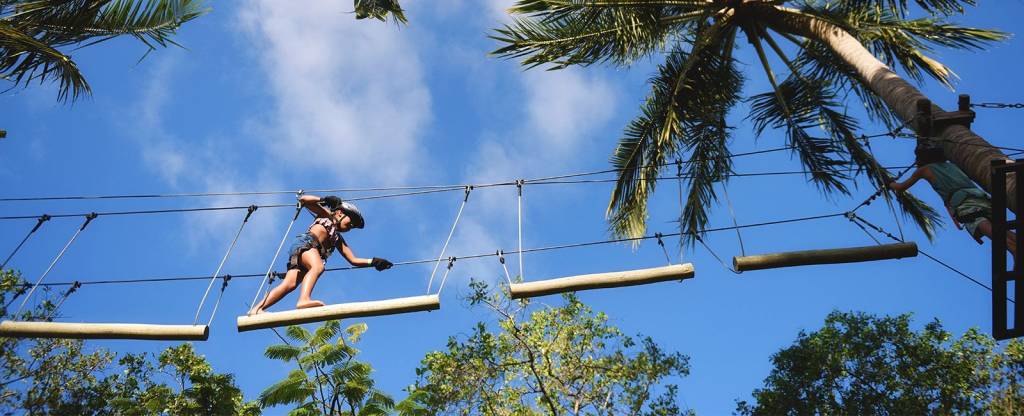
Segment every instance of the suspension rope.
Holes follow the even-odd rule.
[[[897,214],[891,197],[888,192],[882,192],[881,194],[884,198],[887,205],[894,218],[894,222],[896,223],[901,240],[905,239],[903,228],[900,220]],[[870,140],[865,140],[865,146],[868,150],[870,156],[875,169],[882,169],[878,165],[877,159],[873,151]],[[888,187],[888,183],[882,185],[883,188]]]
[[[453,256],[448,258],[448,262],[446,270],[440,283],[439,288],[437,294],[440,295],[447,279],[457,259],[457,258]]]
[[[207,326],[211,325],[216,314],[218,310],[225,291],[232,277],[229,273],[223,277],[222,284],[209,319],[207,323]]]
[[[230,255],[238,240],[240,235],[251,216],[257,209],[256,205],[251,205],[248,210],[247,213],[221,261],[212,277],[200,302],[196,312],[193,325],[196,325],[205,302],[213,285]],[[217,309],[215,305],[214,313]],[[225,286],[226,286],[227,280],[225,280]],[[220,298],[218,296],[218,304]]]
[[[682,170],[682,160],[678,157],[675,162],[677,169],[677,175],[679,207],[679,216],[678,218],[679,230],[682,231],[682,218],[684,210]],[[679,233],[679,262],[682,263],[684,254],[684,250],[683,233]]]
[[[496,253],[498,260],[502,267],[504,271],[505,276],[510,286],[513,284],[511,277],[506,264],[503,251],[499,249]]]
[[[21,241],[16,247],[0,265],[0,270],[4,269],[8,263],[13,257],[22,247],[29,238],[41,227],[43,223],[50,220],[52,218],[50,216],[44,214],[38,218],[37,223]]]
[[[673,264],[671,259],[667,251],[664,241],[662,240],[663,234],[658,232],[654,235],[657,240],[657,243],[661,248],[665,256],[668,265],[670,266]]]
[[[962,271],[948,264],[924,251],[919,249],[919,253],[940,265],[981,287],[991,292],[992,288],[976,279],[968,275]],[[853,219],[869,227],[878,233],[898,242],[903,242],[893,234],[878,226],[851,212]],[[1013,299],[1008,299],[1011,303],[1015,303]]]
[[[676,237],[685,234],[692,234],[729,231],[739,228],[752,228],[816,220],[845,216],[845,212],[792,218],[758,223],[744,224],[733,226],[703,229],[692,233],[686,232],[663,233],[662,237]],[[591,241],[530,248],[508,252],[503,252],[504,254],[533,253],[608,244],[648,240],[656,238],[653,234],[645,236]],[[205,280],[210,279],[210,275],[204,276],[168,277],[129,279],[121,280],[96,280],[92,281],[82,280],[81,285],[154,283]],[[393,263],[394,266],[418,265],[436,262],[435,258],[422,259],[397,262]],[[475,259],[498,256],[495,252],[461,256],[457,256],[460,260]],[[266,273],[255,273],[251,274],[234,274],[231,278],[254,278],[267,277]],[[326,268],[324,272],[363,269],[365,266],[343,266],[345,267]],[[71,282],[54,282],[39,284],[44,287],[65,286],[72,284]]]
[[[517,217],[518,237],[517,235],[518,249],[519,277],[520,280],[525,280],[523,261],[523,251],[522,246],[523,242],[522,233],[522,205],[523,185],[524,181],[521,179],[517,181]]]
[[[263,289],[271,275],[275,263],[282,249],[285,242],[288,238],[294,225],[302,210],[302,204],[298,202],[295,213],[286,230],[272,259],[271,260],[266,273],[264,273],[263,278],[250,307],[250,312],[256,305],[256,303],[263,291]],[[299,194],[301,196],[301,190]],[[261,302],[261,307],[263,306]]]
[[[860,222],[856,221],[856,215],[852,212],[847,214],[847,218],[850,222],[854,224],[859,228],[872,240],[878,245],[882,245],[882,243],[872,234]]]
[[[727,202],[727,204],[734,226],[737,225],[737,219],[727,189],[727,185],[724,181],[722,184],[723,193]],[[741,250],[741,254],[745,256],[745,249],[744,244],[740,230],[737,227],[736,232],[737,237]]]
[[[62,296],[60,301],[55,305],[52,312],[45,320],[48,321],[52,321],[58,311],[65,301],[82,286],[79,282],[75,282],[72,286],[66,290]]]
[[[449,243],[460,220],[465,207],[468,201],[468,199],[473,188],[472,186],[467,186],[465,189],[464,197],[446,240],[439,255],[432,272],[428,284],[427,293],[431,293],[432,282],[435,276],[438,267],[445,253]]]
[[[742,272],[737,270],[733,267],[729,265],[719,257],[717,253],[701,238],[699,234],[695,234],[695,238],[725,269],[737,275],[742,274]]]
[[[198,193],[136,194],[110,195],[45,196],[39,197],[10,197],[0,198],[0,202],[15,202],[69,200],[124,199],[146,199],[221,196],[255,196],[278,195],[294,195],[296,191],[282,191],[216,192]],[[500,181],[491,183],[406,186],[357,188],[345,188],[310,190],[305,192],[312,193],[388,191],[415,191],[442,192],[458,190],[470,186],[476,188],[481,188],[516,185],[518,181]],[[550,176],[524,180],[523,183],[539,182],[576,177],[603,174],[623,171],[625,169],[606,169]],[[684,162],[691,163],[763,154],[793,149],[792,145],[710,158],[693,158]],[[413,195],[420,193],[400,193],[347,199],[351,201]],[[156,211],[128,212],[131,213],[151,213],[164,212],[164,210]],[[670,161],[656,166],[663,167],[671,165]],[[116,213],[99,213],[103,215],[125,215]],[[243,209],[248,207],[234,207],[230,209]],[[290,206],[290,204],[274,206],[279,207]],[[264,205],[259,207],[272,207]],[[171,212],[183,212],[177,210]]]
[[[67,242],[59,253],[44,272],[37,280],[23,300],[15,315],[19,315],[23,309],[33,293],[45,277],[62,257],[70,246],[77,238],[84,229],[90,224],[93,219],[97,218],[97,213],[91,213],[85,217],[85,221],[83,223],[76,231],[69,241]]]

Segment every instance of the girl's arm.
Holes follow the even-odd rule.
[[[313,195],[303,194],[298,198],[300,204],[306,208],[311,212],[318,217],[329,217],[332,215],[324,207],[319,204],[321,198],[317,196]]]
[[[337,246],[338,251],[342,254],[345,259],[353,266],[360,267],[366,267],[371,265],[373,259],[360,258],[356,256],[348,245],[339,239]]]
[[[904,182],[898,182],[894,181],[888,184],[891,189],[896,192],[902,192],[908,189],[918,182],[917,181],[929,174],[927,167],[920,167],[915,170],[910,177]]]
[[[963,229],[961,222],[960,224],[959,222],[954,214],[953,210],[947,205],[945,205],[950,216],[957,229]]]
[[[378,271],[382,271],[390,268],[394,265],[389,261],[385,259],[376,257],[369,259],[360,258],[356,257],[350,248],[343,240],[339,240],[337,244],[337,248],[351,265],[358,267],[373,267]]]

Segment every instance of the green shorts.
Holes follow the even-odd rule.
[[[961,202],[956,208],[954,212],[957,219],[973,237],[980,238],[981,234],[978,228],[983,221],[989,221],[992,216],[991,200],[980,198],[968,197]]]

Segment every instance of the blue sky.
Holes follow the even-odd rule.
[[[506,2],[435,1],[407,3],[408,27],[353,19],[350,1],[264,1],[217,3],[212,12],[183,27],[177,40],[188,49],[158,50],[136,65],[144,49],[134,41],[118,40],[73,52],[94,90],[93,96],[71,105],[57,104],[52,84],[10,91],[0,96],[0,126],[9,133],[0,143],[0,197],[315,189],[486,182],[603,169],[626,123],[636,115],[657,62],[644,60],[629,68],[589,67],[558,71],[524,70],[515,62],[486,56],[498,45],[484,35],[505,20]],[[580,298],[629,334],[642,333],[691,357],[691,375],[678,381],[681,401],[702,414],[726,414],[768,375],[770,355],[791,343],[799,331],[816,329],[831,310],[857,310],[880,314],[914,313],[918,326],[936,318],[957,335],[971,327],[990,328],[990,293],[924,258],[846,265],[782,269],[732,275],[703,249],[685,250],[683,261],[694,263],[697,277],[686,282],[580,293]],[[244,213],[232,212],[100,217],[86,230],[46,280],[63,281],[211,275],[217,266]],[[474,322],[496,318],[461,301],[471,277],[497,282],[504,277],[495,258],[457,261],[436,312],[365,319],[370,328],[360,346],[381,387],[398,399],[415,377],[414,368],[427,352],[443,348],[449,336],[466,334]],[[346,236],[357,254],[399,261],[437,257],[461,201],[461,191],[361,202],[368,226]],[[64,321],[190,324],[207,282],[86,286],[65,303]],[[610,184],[527,186],[524,197],[524,247],[607,239],[604,215]],[[211,328],[210,341],[195,344],[218,371],[234,373],[248,400],[289,372],[290,366],[262,357],[265,348],[278,341],[271,331],[236,333],[234,321],[254,296],[259,280],[233,280]],[[844,212],[874,191],[863,181],[850,197],[823,198],[802,176],[736,177],[727,185],[739,224]],[[1024,101],[1024,87],[1010,79],[1022,63],[1020,38],[1015,37],[986,51],[969,53],[941,51],[936,55],[962,77],[953,92],[929,81],[922,89],[939,104],[952,108],[958,93],[970,93],[976,101]],[[514,187],[474,190],[448,251],[455,256],[514,249],[517,241]],[[633,250],[629,245],[612,245],[530,254],[524,258],[526,280],[664,265],[664,254],[650,241]],[[366,270],[327,273],[314,295],[330,304],[425,294],[431,265],[398,267],[383,273]],[[865,234],[842,217],[741,231],[747,253],[874,244]],[[292,196],[29,202],[0,202],[0,216],[292,202]],[[228,274],[263,273],[291,216],[291,209],[267,209],[256,212],[224,270]],[[988,284],[990,249],[949,225],[930,243],[909,224],[902,224],[908,240]],[[81,222],[81,217],[49,221],[10,263],[35,280]],[[988,2],[957,22],[1018,33],[1024,2]],[[1018,111],[980,110],[974,129],[996,145],[1019,146]],[[652,200],[650,231],[671,232],[679,208],[675,183],[664,183]],[[783,146],[779,131],[755,139],[743,105],[734,111],[734,153]],[[745,173],[801,169],[788,155],[777,153],[735,159],[735,171]],[[886,165],[906,165],[912,158],[913,141],[880,139],[872,147]],[[747,44],[740,47],[748,94],[767,91],[767,83]],[[0,251],[5,257],[35,222],[0,220]],[[122,352],[158,352],[169,343],[117,341],[89,344]],[[735,232],[713,234],[706,241],[725,259],[741,252]],[[882,203],[858,211],[872,221],[895,232],[898,225]],[[732,220],[724,203],[712,217],[711,226],[728,226]],[[922,184],[916,193],[941,210],[941,201]],[[866,135],[886,130],[864,121]],[[291,294],[275,310],[291,307],[297,294]],[[851,114],[860,114],[859,103],[849,100]],[[345,265],[335,256],[328,267]],[[669,241],[676,262],[677,242]],[[558,303],[557,296],[536,303]]]

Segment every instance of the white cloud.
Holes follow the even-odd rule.
[[[395,183],[404,181],[423,162],[417,149],[420,132],[430,120],[430,95],[422,79],[422,70],[412,39],[393,25],[372,21],[358,21],[335,0],[304,1],[301,8],[287,1],[255,0],[240,9],[239,22],[257,48],[255,55],[265,70],[276,106],[264,127],[276,138],[268,142],[269,150],[291,163],[301,163],[312,170],[319,169],[351,180],[369,176],[374,183]]]

